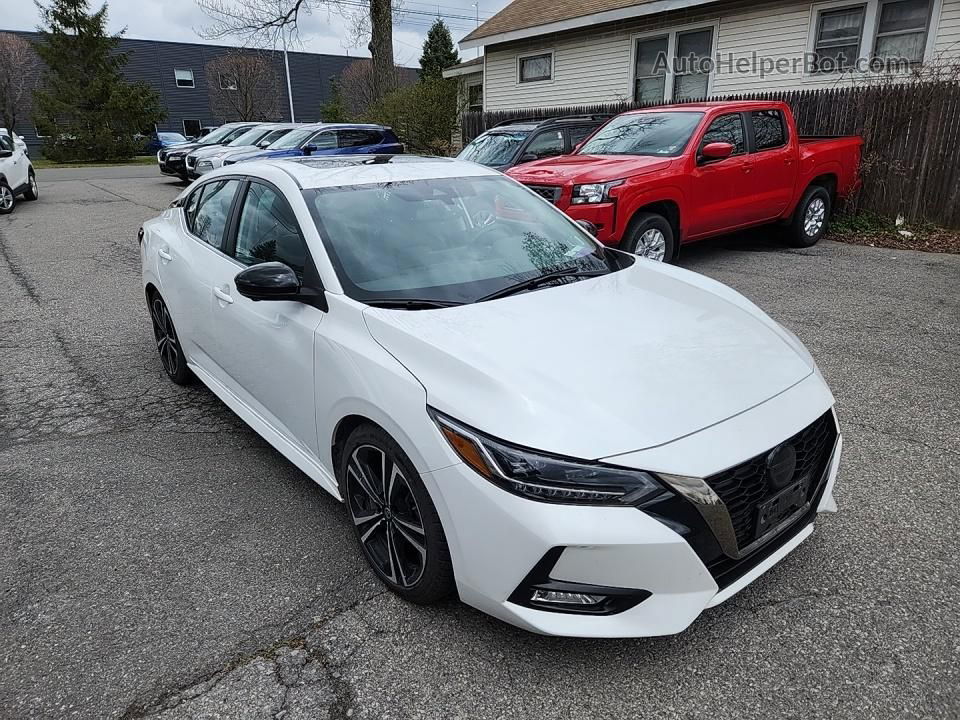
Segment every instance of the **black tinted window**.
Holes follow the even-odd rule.
[[[538,158],[542,158],[560,155],[564,152],[562,131],[557,130],[553,130],[543,132],[535,136],[524,151],[524,154],[530,153],[534,155]]]
[[[283,196],[269,186],[251,182],[243,203],[234,254],[237,260],[246,265],[275,261],[284,263],[302,275],[307,255],[305,244],[299,233],[299,227],[292,209]]]
[[[784,146],[786,142],[786,135],[783,123],[782,112],[775,110],[766,110],[751,112],[757,151]]]
[[[0,148],[11,151],[15,148],[11,138],[4,134],[0,134]]]
[[[710,125],[704,136],[700,148],[712,142],[725,142],[734,146],[733,154],[745,153],[745,136],[741,114],[729,114],[715,119]]]
[[[223,250],[223,237],[230,208],[240,183],[237,179],[215,182],[211,182],[202,186],[202,193],[195,192],[191,200],[199,194],[190,227],[194,235],[217,249]],[[191,212],[188,206],[187,213]]]
[[[581,142],[595,130],[595,127],[589,126],[584,127],[577,127],[569,128],[568,131],[571,147],[574,147]]]
[[[342,148],[349,147],[355,147],[380,144],[383,136],[382,132],[373,130],[355,129],[348,130],[337,130],[338,146]]]

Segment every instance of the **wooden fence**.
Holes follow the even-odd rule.
[[[783,101],[792,107],[801,135],[861,134],[864,140],[861,170],[862,188],[853,202],[854,209],[892,217],[901,214],[913,221],[925,221],[952,228],[960,228],[960,83],[916,83],[912,84],[777,92],[718,97],[712,99]],[[465,143],[499,122],[520,117],[544,118],[570,114],[616,113],[645,106],[640,104],[623,102],[610,104],[563,107],[545,109],[463,113],[461,128]]]

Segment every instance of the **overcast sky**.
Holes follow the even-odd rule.
[[[194,0],[109,0],[109,31],[116,32],[126,27],[126,37],[175,41],[206,42],[197,32],[210,22],[198,8]],[[477,10],[469,0],[441,0],[440,4],[425,1],[403,0],[404,13],[394,25],[395,60],[400,65],[417,66],[426,31],[439,11],[450,28],[455,42],[475,27],[475,21],[462,16],[474,18]],[[318,10],[300,20],[300,40],[304,51],[356,56],[368,56],[365,46],[355,47],[348,46],[348,22],[334,11]],[[30,0],[11,0],[4,3],[0,29],[34,30],[39,22],[38,10]],[[479,11],[481,22],[508,4],[509,0],[479,0]],[[460,53],[463,60],[475,57],[477,51],[472,49]],[[232,40],[214,41],[224,44],[233,44]],[[95,0],[90,3],[92,8],[99,8]]]

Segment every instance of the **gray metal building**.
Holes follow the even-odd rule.
[[[237,49],[229,46],[123,38],[118,49],[129,54],[124,74],[129,81],[145,81],[158,92],[168,117],[156,127],[161,131],[173,131],[193,135],[203,126],[219,124],[211,109],[205,67],[209,61]],[[329,100],[332,91],[331,80],[358,58],[346,56],[290,51],[288,57],[295,119],[299,122],[320,120],[320,107]],[[279,83],[281,120],[290,120],[289,100],[284,79],[283,52],[262,51],[273,57]],[[18,132],[32,149],[43,145],[31,120],[18,125]],[[40,33],[11,31],[32,41],[40,39]],[[405,80],[413,83],[417,77],[415,68],[404,68],[410,75]]]

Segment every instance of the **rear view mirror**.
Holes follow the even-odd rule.
[[[728,158],[733,153],[734,147],[731,143],[723,142],[712,142],[705,145],[701,150],[701,157],[706,160],[720,160]]]
[[[243,296],[255,301],[284,300],[298,300],[300,291],[301,283],[295,272],[287,265],[277,262],[267,262],[252,266],[242,271],[235,276],[234,281],[238,293]]]

